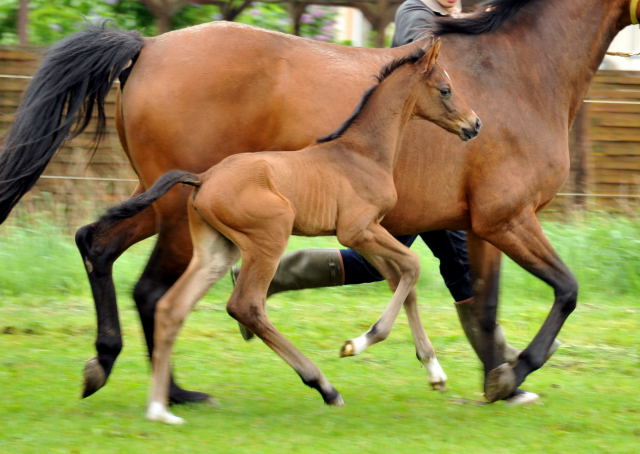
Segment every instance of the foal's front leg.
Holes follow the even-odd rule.
[[[435,351],[424,329],[421,320],[417,304],[417,296],[415,290],[411,291],[404,304],[416,348],[416,356],[426,369],[431,387],[435,390],[442,391],[446,390],[446,386],[447,376],[441,366],[436,356]]]
[[[419,274],[419,259],[417,255],[390,235],[378,222],[375,221],[361,227],[353,226],[346,230],[338,229],[337,234],[339,241],[346,246],[358,251],[379,271],[395,290],[391,300],[380,319],[363,335],[346,342],[341,351],[341,356],[352,356],[360,353],[370,346],[385,339],[390,332],[400,309],[410,292],[415,287]]]
[[[377,223],[373,223],[364,230],[357,237],[349,238],[340,237],[342,243],[350,246],[362,253],[378,270],[388,281],[395,291],[391,301],[378,321],[364,334],[345,343],[341,350],[341,356],[353,356],[363,351],[370,346],[385,339],[389,334],[400,309],[400,305],[404,302],[416,348],[417,357],[426,368],[429,376],[429,381],[434,389],[444,389],[447,378],[438,361],[431,343],[423,328],[417,308],[416,296],[414,287],[419,275],[419,261],[418,256],[395,239],[381,226]]]

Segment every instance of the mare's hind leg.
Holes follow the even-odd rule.
[[[510,396],[530,373],[541,367],[546,360],[556,337],[564,322],[576,305],[578,285],[574,277],[559,257],[545,236],[533,210],[525,211],[517,218],[497,225],[491,224],[486,226],[474,224],[474,232],[504,252],[518,264],[554,288],[555,299],[550,312],[539,331],[526,349],[521,352],[515,365],[499,364],[492,346],[487,347],[485,368],[489,371],[485,380],[485,395],[490,402]],[[495,323],[495,307],[484,307],[484,318],[482,322],[486,330]]]
[[[97,318],[97,337],[95,343],[97,356],[87,361],[84,371],[83,397],[89,396],[105,385],[116,359],[122,348],[122,342],[115,290],[112,273],[113,263],[127,248],[155,233],[155,214],[150,207],[134,217],[111,223],[100,221],[81,227],[76,234],[76,243],[83,260],[93,295]],[[136,193],[142,192],[137,188]]]
[[[193,307],[206,291],[226,273],[239,256],[237,247],[223,236],[202,221],[198,215],[191,211],[191,228],[194,247],[194,253],[187,269],[171,288],[163,295],[157,306],[155,324],[152,383],[147,411],[147,418],[172,424],[184,422],[181,418],[175,416],[168,411],[167,400],[169,389],[170,367],[170,357],[175,340],[184,320]]]
[[[388,305],[380,319],[364,334],[345,343],[341,350],[341,356],[351,356],[359,353],[375,343],[382,341],[388,336],[403,302],[408,316],[418,358],[426,368],[429,375],[429,380],[434,389],[443,389],[446,381],[446,375],[440,366],[431,343],[428,338],[421,323],[417,307],[415,288],[419,273],[419,260],[417,255],[399,242],[378,224],[372,224],[354,238],[347,238],[341,237],[341,241],[357,250],[367,258],[388,281],[395,291],[391,301]]]

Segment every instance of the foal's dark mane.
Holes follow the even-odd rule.
[[[384,66],[376,77],[378,83],[366,90],[354,111],[337,130],[326,136],[317,139],[317,143],[322,143],[334,140],[342,136],[346,131],[356,120],[378,86],[397,69],[405,64],[417,62],[426,53],[424,49],[419,49],[412,53],[394,60]]]
[[[476,11],[470,14],[459,18],[455,18],[448,16],[438,17],[424,29],[425,34],[430,33],[436,36],[455,33],[473,35],[488,33],[496,30],[501,27],[521,10],[525,6],[542,1],[540,0],[492,0],[481,3],[477,8]]]

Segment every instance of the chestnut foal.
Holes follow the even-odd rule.
[[[194,249],[193,257],[186,271],[161,299],[156,312],[152,383],[147,418],[168,423],[181,423],[182,419],[170,413],[167,406],[171,351],[179,329],[196,302],[241,256],[242,264],[233,294],[227,304],[228,312],[258,336],[298,373],[305,384],[318,390],[328,405],[343,405],[342,397],[317,367],[288,341],[269,320],[265,311],[267,289],[291,234],[314,236],[335,234],[342,245],[356,249],[374,264],[395,290],[391,301],[380,319],[363,335],[346,343],[341,354],[356,354],[387,337],[403,303],[408,314],[418,356],[428,370],[432,384],[436,386],[446,379],[419,319],[414,288],[419,272],[418,256],[393,238],[380,224],[381,219],[395,205],[397,198],[393,177],[396,152],[403,128],[412,116],[427,119],[467,140],[476,136],[481,122],[453,93],[448,75],[436,62],[440,46],[439,40],[427,51],[421,49],[386,66],[378,77],[379,83],[367,92],[355,112],[336,132],[297,152],[264,152],[233,155],[200,175],[179,171],[166,173],[148,191],[110,210],[105,217],[130,217],[163,195],[176,183],[198,186],[189,202],[189,223]]]

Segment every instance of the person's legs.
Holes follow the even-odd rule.
[[[353,249],[304,249],[284,254],[281,259],[274,277],[269,287],[268,296],[284,291],[356,284],[381,281],[384,279],[373,266],[367,262],[365,258]],[[410,248],[417,235],[395,237],[402,243]],[[239,266],[234,266],[232,270],[232,280],[238,276]]]
[[[440,230],[421,233],[420,236],[435,256],[440,262],[440,272],[448,289],[454,300],[459,319],[465,333],[472,347],[477,351],[480,340],[480,324],[473,306],[474,302],[467,248],[466,231]],[[520,351],[508,345],[500,325],[496,324],[494,332],[494,339],[496,351],[501,356],[503,361],[513,363],[517,358]]]
[[[284,291],[367,283],[381,281],[384,277],[361,255],[353,249],[304,249],[285,254],[281,259],[274,277],[268,289],[268,296]],[[460,322],[471,345],[476,350],[480,334],[480,329],[476,314],[473,308],[473,296],[466,242],[466,233],[462,231],[449,231],[441,230],[419,234],[440,263],[440,272],[454,300]],[[506,362],[513,362],[520,352],[506,343],[501,327],[497,325],[494,332],[496,347]],[[409,248],[418,236],[417,234],[395,237]],[[241,325],[239,329],[246,340],[251,339],[254,334]],[[232,273],[233,280],[238,275],[239,267],[233,266]]]
[[[283,291],[346,285],[381,281],[383,278],[374,267],[367,262],[359,253],[351,249],[304,249],[284,254],[282,257],[269,287],[267,295],[270,296]],[[399,241],[408,247],[413,243],[417,235],[396,237]],[[246,327],[239,325],[240,331],[245,340],[253,339],[253,334]],[[231,276],[234,284],[239,272],[239,266],[233,266]]]
[[[352,249],[343,249],[339,251],[342,260],[344,273],[344,285],[359,284],[375,282],[384,280],[381,274],[359,253]],[[395,237],[399,242],[408,247],[411,246],[417,237],[417,235],[406,235]]]

